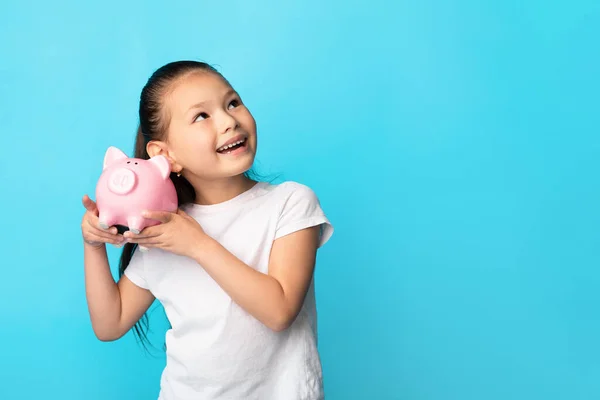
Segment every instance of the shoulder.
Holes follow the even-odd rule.
[[[306,206],[318,207],[320,203],[319,199],[315,191],[310,187],[304,184],[294,181],[286,181],[272,186],[272,192],[277,201],[280,206],[280,210],[282,211],[290,207],[294,207],[296,205],[302,204]]]
[[[274,186],[274,192],[278,194],[279,197],[287,198],[292,197],[317,198],[315,191],[307,185],[294,181],[286,181],[281,183]]]
[[[291,213],[300,215],[305,214],[322,213],[320,201],[314,190],[310,187],[301,183],[293,181],[286,181],[274,186],[273,191],[279,205],[279,213],[282,214]]]
[[[318,198],[314,190],[307,185],[292,181],[287,181],[273,187],[273,192],[277,192],[278,204],[278,214],[276,238],[278,238],[298,230],[313,226],[320,225],[322,230],[321,239],[318,246],[320,246],[328,240],[333,230],[330,222],[326,216]]]

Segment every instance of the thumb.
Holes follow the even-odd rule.
[[[192,217],[183,210],[180,207],[176,212],[176,213],[185,219],[194,221],[194,218]]]
[[[166,223],[172,220],[174,213],[158,211],[144,211],[143,213],[142,211],[142,216],[149,219],[156,220],[162,223]]]
[[[94,213],[98,212],[97,211],[97,207],[95,202],[90,199],[88,195],[85,195],[82,200],[82,202],[87,211]]]

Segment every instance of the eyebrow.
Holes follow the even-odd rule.
[[[202,107],[208,102],[206,101],[201,101],[191,106],[186,113],[194,109]],[[229,89],[224,95],[223,97],[225,98],[238,93],[233,89]]]

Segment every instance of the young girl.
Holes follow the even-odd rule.
[[[313,191],[300,183],[287,182],[276,185],[252,180],[249,173],[257,148],[256,123],[239,95],[222,75],[204,62],[182,61],[168,64],[155,71],[142,90],[139,109],[140,127],[137,134],[135,157],[147,159],[162,154],[170,160],[180,205],[176,214],[147,210],[144,216],[163,222],[136,234],[128,231],[120,234],[115,226],[105,230],[99,226],[96,204],[86,195],[83,200],[86,211],[82,221],[86,293],[92,325],[96,336],[103,341],[116,340],[135,326],[138,333],[139,322],[155,299],[161,301],[171,325],[166,335],[166,364],[161,380],[160,400],[240,399],[279,400],[314,400],[323,398],[321,364],[317,350],[316,315],[313,274],[317,249],[329,239],[333,230]],[[105,243],[124,246],[117,284],[111,276]],[[138,246],[146,247],[149,251],[140,251]]]

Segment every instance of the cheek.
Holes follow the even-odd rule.
[[[248,130],[252,131],[247,133],[255,133],[256,127],[256,123],[251,113],[246,109],[245,109],[239,114],[238,119],[243,127],[247,130]]]
[[[215,144],[210,135],[204,135],[200,133],[192,133],[186,137],[181,138],[175,143],[172,144],[179,160],[185,163],[196,162],[200,159],[205,159],[209,156],[215,153]]]

